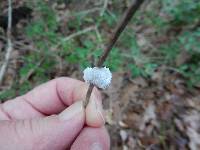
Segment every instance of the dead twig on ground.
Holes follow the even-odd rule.
[[[89,9],[74,13],[70,13],[70,17],[68,14],[69,13],[66,13],[62,16],[60,18],[59,17],[57,21],[60,22],[64,21],[62,20],[67,20],[74,19],[76,17],[80,16],[84,16],[85,18],[85,16],[90,14],[93,13],[101,11],[103,9],[100,7],[94,7],[96,8]]]
[[[75,33],[73,33],[70,35],[64,38],[56,45],[52,48],[52,50],[56,50],[61,44],[70,40],[76,37],[87,33],[91,31],[95,31],[96,35],[98,39],[98,40],[102,41],[102,39],[100,35],[96,26],[92,26],[90,27],[89,27]]]
[[[91,26],[93,27],[89,27],[77,32],[70,35],[65,38],[62,39],[62,42],[65,42],[71,39],[86,33],[91,31],[94,30],[95,30],[95,26]]]
[[[31,75],[35,72],[36,69],[40,67],[40,66],[44,60],[44,58],[43,58],[35,65],[36,66],[29,70],[29,71],[25,77],[20,79],[19,84],[20,82],[20,86],[22,84],[29,79]]]
[[[11,38],[12,22],[12,0],[8,0],[8,20],[7,35],[7,48],[5,58],[5,60],[2,66],[1,65],[0,74],[0,84],[1,86],[6,70],[9,63],[10,58],[12,50],[13,50]]]
[[[104,0],[103,8],[102,9],[100,13],[100,16],[103,16],[107,8],[108,4],[108,0]]]
[[[103,9],[99,7],[95,7],[95,8],[85,10],[72,14],[72,17],[76,17],[82,15],[80,16],[84,16],[101,10]]]

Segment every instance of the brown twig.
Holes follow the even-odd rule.
[[[78,36],[85,34],[89,32],[94,31],[96,32],[97,36],[99,36],[97,32],[97,27],[95,26],[90,26],[92,27],[88,27],[82,30],[75,33],[73,33],[70,35],[64,38],[57,44],[51,49],[55,50],[58,49],[59,46],[64,42],[66,42]]]
[[[92,84],[90,84],[86,94],[86,98],[83,104],[85,109],[87,105],[88,105],[90,97],[91,97],[92,89],[93,91],[94,85]]]
[[[99,59],[96,65],[97,67],[101,67],[105,61],[113,47],[120,35],[123,31],[128,23],[144,1],[145,0],[133,0],[133,1],[128,9],[125,13],[120,22],[119,23],[111,36],[111,37],[102,55]],[[90,97],[93,89],[94,87],[94,85],[90,84],[88,90],[86,94],[86,99],[84,103],[84,107],[86,108],[86,107],[89,102]]]
[[[10,58],[12,50],[13,50],[11,38],[11,34],[12,22],[12,0],[8,0],[8,19],[7,34],[7,48],[5,58],[5,60],[2,66],[1,65],[0,74],[0,85],[3,81],[3,80],[7,67],[9,63]]]
[[[102,9],[100,13],[100,16],[103,16],[107,8],[108,4],[108,0],[104,0],[103,8]]]

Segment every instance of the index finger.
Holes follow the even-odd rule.
[[[26,94],[22,96],[20,96],[12,100],[6,101],[8,102],[3,103],[2,107],[4,107],[1,109],[5,109],[6,112],[13,111],[17,109],[19,111],[21,110],[26,111],[21,113],[26,113],[30,110],[34,110],[32,112],[35,110],[41,114],[46,115],[50,115],[59,113],[76,101],[84,99],[88,85],[81,81],[74,79],[65,77],[61,77],[50,81],[39,86],[38,86]],[[93,99],[101,99],[98,91],[94,90],[92,95]],[[19,118],[22,119],[27,119],[25,118]],[[32,113],[30,114],[34,114],[36,113]]]
[[[24,99],[30,103],[34,107],[41,112],[48,115],[59,113],[76,101],[80,100],[84,100],[88,86],[87,84],[81,81],[74,79],[65,77],[61,77],[50,81],[37,87],[23,96]],[[92,94],[91,100],[92,99],[101,99],[100,94],[96,89],[95,89]]]
[[[18,97],[13,100],[8,101],[1,105],[0,106],[0,120],[2,120],[1,114],[4,114],[3,120],[5,120],[5,113],[7,117],[6,119],[25,119],[39,117],[46,116],[59,113],[76,101],[80,100],[84,100],[88,88],[87,84],[81,81],[65,77],[61,77],[63,78],[58,78],[50,81],[37,87],[23,96]],[[86,121],[87,125],[92,126],[99,127],[104,123],[104,119],[102,113],[103,112],[102,107],[101,98],[100,94],[96,88],[94,88],[91,97],[90,101],[86,109]]]

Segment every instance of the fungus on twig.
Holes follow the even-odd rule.
[[[104,89],[108,87],[111,82],[112,76],[111,72],[110,72],[109,68],[103,67],[104,68],[93,67],[95,68],[87,67],[84,71],[84,75],[83,77],[86,82],[94,85],[98,87],[99,88]]]

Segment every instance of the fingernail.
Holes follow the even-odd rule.
[[[102,105],[98,104],[97,101],[93,101],[93,105],[96,105],[94,106],[96,109],[97,113],[101,118],[104,124],[105,124],[105,119],[104,118]]]
[[[101,144],[99,143],[93,143],[91,146],[91,150],[103,150],[103,148]]]
[[[105,124],[105,121],[103,113],[103,109],[101,104],[99,100],[95,98],[92,99],[90,99],[90,101],[86,111],[91,113],[92,111],[92,114],[88,115],[91,117],[87,118],[88,116],[85,118],[90,120],[88,120],[88,124],[90,122],[92,125],[94,120],[96,125],[97,121],[99,126],[100,124],[103,125]],[[92,124],[91,122],[92,120]]]
[[[59,119],[64,121],[69,120],[75,117],[79,114],[84,111],[83,106],[83,102],[81,101],[79,101],[75,103],[70,106],[62,112],[59,114]]]

